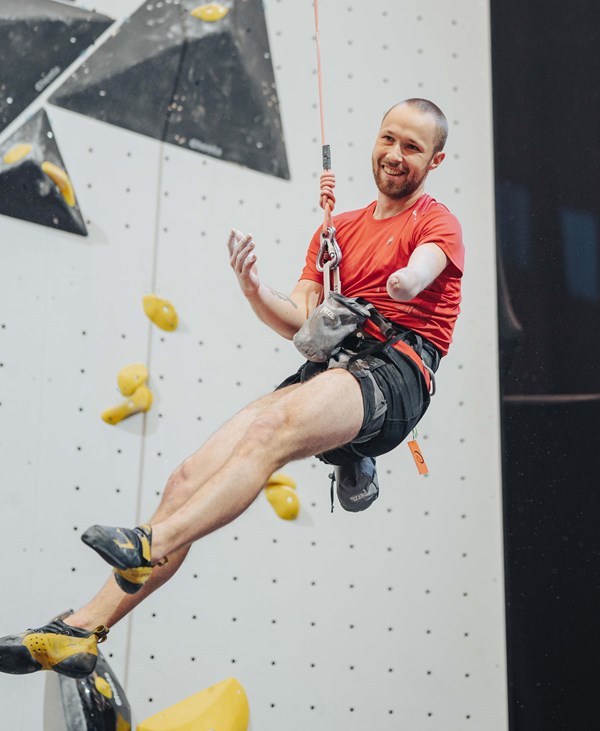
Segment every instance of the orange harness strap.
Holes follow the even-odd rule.
[[[432,391],[432,382],[434,383],[432,377],[432,373],[425,365],[423,361],[414,349],[404,341],[398,341],[392,346],[406,355],[415,363],[423,375],[429,392],[433,395],[434,389]]]

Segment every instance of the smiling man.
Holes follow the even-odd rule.
[[[447,137],[447,121],[439,108],[432,103],[421,99],[411,99],[394,106],[384,116],[379,134],[374,147],[372,161],[374,178],[378,188],[385,197],[394,200],[403,200],[410,206],[422,193],[425,180],[429,171],[438,166],[445,157],[443,150]],[[423,113],[427,118],[423,120]]]
[[[105,638],[108,628],[169,579],[180,566],[193,542],[235,519],[252,503],[272,473],[291,461],[314,455],[335,466],[338,497],[343,507],[354,512],[367,508],[379,494],[374,458],[395,448],[417,424],[429,405],[434,373],[449,347],[459,308],[464,251],[458,220],[442,205],[424,192],[426,177],[443,162],[448,123],[438,107],[425,99],[409,99],[391,108],[384,117],[373,150],[373,172],[378,192],[376,201],[362,209],[334,217],[337,239],[343,255],[340,266],[343,295],[368,302],[380,313],[342,341],[340,349],[325,362],[306,362],[276,390],[244,408],[172,473],[159,506],[147,524],[131,529],[93,526],[81,537],[112,566],[114,575],[90,602],[73,614],[55,619],[43,627],[0,639],[0,671],[18,674],[48,669],[78,678],[93,671],[97,655],[97,643]],[[316,265],[320,244],[320,228],[310,243],[303,273],[289,298],[260,281],[254,239],[233,229],[228,240],[230,262],[242,291],[258,318],[285,338],[292,339],[323,298],[323,278]],[[322,201],[333,201],[333,173],[322,174]]]

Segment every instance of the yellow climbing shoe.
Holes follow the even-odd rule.
[[[137,593],[149,578],[152,572],[151,553],[152,529],[150,525],[144,524],[132,529],[95,525],[87,529],[81,536],[82,541],[92,548],[108,563],[113,567],[115,579],[122,590],[129,594]],[[162,565],[167,562],[166,556],[156,565]]]
[[[105,640],[109,630],[103,624],[92,631],[69,626],[59,617],[40,628],[27,630],[19,635],[10,635],[0,638],[0,671],[12,674],[27,674],[42,670],[52,670],[60,674],[74,678],[82,678],[94,672],[98,656],[97,645]]]

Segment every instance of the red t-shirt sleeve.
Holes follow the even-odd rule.
[[[425,216],[422,225],[417,233],[417,242],[415,247],[428,243],[433,243],[440,247],[448,257],[454,276],[462,277],[464,269],[464,247],[462,239],[462,232],[460,224],[456,217],[442,205],[438,205],[436,209]]]
[[[320,240],[321,228],[319,228],[312,237],[307,253],[304,268],[299,279],[302,280],[309,280],[322,283],[323,279],[323,274],[317,270],[316,265],[317,256],[320,248]]]

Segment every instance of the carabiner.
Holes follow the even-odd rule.
[[[330,262],[330,269],[334,270],[338,268],[342,258],[342,253],[335,237],[335,227],[328,227],[326,231],[321,232],[320,248],[317,256],[316,265],[318,271],[323,273],[325,261]]]

